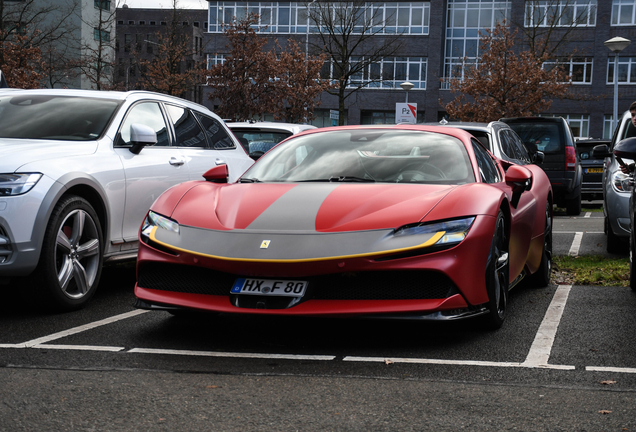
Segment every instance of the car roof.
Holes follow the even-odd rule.
[[[425,125],[451,127],[459,128],[465,130],[477,130],[485,132],[490,132],[495,129],[510,129],[509,125],[503,122],[499,121],[493,121],[488,123],[484,122],[473,122],[451,121],[452,122],[440,123],[422,123]]]
[[[12,96],[23,94],[25,95],[34,94],[40,94],[56,96],[61,96],[82,97],[118,100],[122,101],[131,98],[140,100],[149,97],[162,100],[168,102],[172,100],[177,103],[194,107],[200,110],[212,112],[208,108],[200,104],[196,103],[174,96],[149,91],[139,90],[134,90],[125,92],[119,91],[87,90],[81,89],[13,89],[6,93]]]
[[[537,122],[535,123],[544,122],[550,122],[559,123],[565,121],[564,117],[556,116],[557,117],[549,116],[543,117],[531,116],[526,117],[502,118],[498,121],[508,123],[530,123]]]
[[[281,130],[290,132],[295,134],[305,130],[316,129],[317,127],[313,125],[305,124],[286,123],[278,122],[252,122],[246,121],[244,122],[226,122],[226,125],[231,129],[245,129],[268,130]]]

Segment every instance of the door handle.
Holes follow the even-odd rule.
[[[183,158],[178,158],[173,156],[172,158],[171,156],[169,163],[174,166],[179,166],[184,165],[185,161],[185,159]]]

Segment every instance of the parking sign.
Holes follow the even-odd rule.
[[[403,123],[416,124],[417,116],[417,103],[396,103],[396,112],[395,116],[396,120],[396,123]]]

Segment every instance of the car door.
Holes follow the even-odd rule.
[[[137,241],[138,230],[148,209],[158,196],[170,187],[190,179],[186,160],[180,149],[172,145],[172,137],[161,104],[155,101],[143,101],[131,106],[125,116],[115,141],[115,150],[124,166],[126,195],[122,229],[124,242],[133,242]],[[133,154],[130,150],[131,145],[130,130],[132,124],[142,124],[151,127],[157,135],[157,144],[150,146],[145,146],[139,154]]]
[[[231,138],[227,129],[218,120],[199,112],[195,112],[185,107],[172,104],[166,104],[166,109],[175,133],[176,144],[180,149],[185,158],[191,180],[201,180],[204,173],[215,166],[227,163],[231,182],[240,176],[252,163],[245,153]]]
[[[510,206],[511,216],[511,221],[509,245],[510,258],[509,262],[510,266],[510,283],[521,273],[524,268],[531,242],[531,236],[534,225],[534,216],[536,213],[536,199],[531,191],[523,192],[516,207]],[[481,179],[483,183],[488,183],[503,190],[510,200],[512,195],[510,187],[506,185],[504,177],[497,167],[498,165],[476,140],[472,140],[474,152],[479,166]]]

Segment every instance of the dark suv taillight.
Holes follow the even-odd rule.
[[[566,146],[565,149],[565,170],[568,171],[575,171],[576,163],[576,159],[575,150],[573,146]]]

